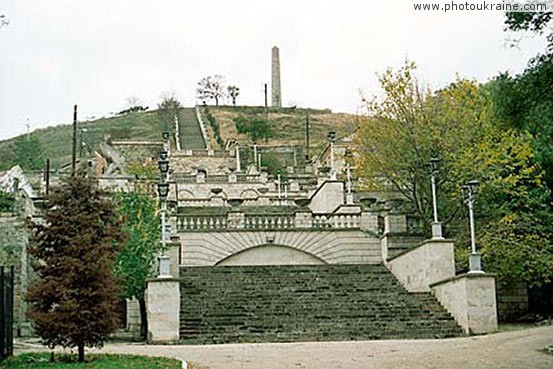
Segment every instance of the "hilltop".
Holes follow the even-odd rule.
[[[286,108],[274,109],[270,108],[269,113],[270,125],[274,135],[262,144],[267,145],[286,145],[290,144],[303,145],[305,141],[305,117],[309,113],[312,151],[318,153],[326,144],[326,133],[332,130],[337,131],[338,137],[343,137],[353,133],[357,116],[341,113],[333,113],[329,110],[321,110],[297,108]],[[152,140],[160,139],[160,134],[164,125],[157,110],[142,112],[132,112],[122,115],[88,121],[79,122],[79,127],[82,131],[82,138],[85,145],[82,152],[85,157],[93,155],[99,144],[109,136],[113,139]],[[71,161],[71,150],[72,128],[71,123],[34,130],[30,136],[40,142],[44,158],[50,158],[52,170]],[[253,118],[265,115],[264,107],[234,107],[226,106],[216,107],[210,106],[209,111],[215,118],[220,128],[220,135],[223,141],[236,139],[245,144],[251,143],[246,135],[237,133],[234,121],[237,117]],[[15,151],[16,143],[26,139],[26,134],[6,140],[0,141],[0,170],[6,170],[16,163]],[[206,122],[212,138],[214,133],[210,125]],[[81,135],[80,130],[77,137],[79,146]]]

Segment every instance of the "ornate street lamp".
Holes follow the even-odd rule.
[[[162,139],[164,143],[168,143],[169,137],[169,132],[167,131],[163,131],[162,134]]]
[[[474,215],[474,202],[476,199],[477,192],[479,184],[478,180],[471,180],[462,186],[462,190],[464,202],[468,205],[469,211],[469,216],[471,239],[471,253],[469,257],[469,273],[483,273],[481,266],[481,256],[476,250],[475,228]]]
[[[438,219],[437,193],[436,184],[436,177],[439,172],[439,158],[431,158],[428,164],[429,172],[430,170],[432,192],[433,208],[432,236],[432,239],[443,239],[442,230],[442,226]]]
[[[169,188],[169,184],[167,183],[158,183],[157,187],[158,193],[158,195],[161,201],[166,201],[168,196]]]
[[[347,188],[346,201],[347,204],[353,204],[352,183],[350,161],[351,156],[352,158],[352,153],[350,149],[346,147],[345,151],[345,155],[344,153],[346,164],[346,173],[347,177],[346,188]]]
[[[160,171],[160,181],[158,182],[157,189],[158,194],[161,204],[161,226],[162,230],[161,235],[161,241],[162,247],[161,254],[159,257],[159,278],[170,278],[170,262],[169,257],[165,255],[166,245],[166,223],[167,201],[169,190],[169,185],[167,182],[167,176],[169,169],[168,151],[165,145],[169,136],[168,137],[168,132],[163,132],[164,148],[160,153],[160,157],[158,161],[158,167]]]

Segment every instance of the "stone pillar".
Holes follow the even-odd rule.
[[[240,153],[239,148],[239,144],[240,143],[236,142],[236,172],[240,172],[241,170]]]
[[[175,279],[153,279],[148,282],[148,286],[145,295],[147,316],[148,320],[148,343],[170,343],[179,341],[179,327],[180,323],[179,319],[180,309],[180,292],[179,281]]]
[[[245,214],[242,212],[229,212],[227,216],[227,223],[229,228],[236,229],[241,229],[245,228]]]
[[[364,211],[361,214],[360,229],[364,231],[375,232],[373,233],[378,233],[378,215],[379,214],[370,212]]]
[[[309,229],[313,227],[313,220],[312,213],[310,212],[296,212],[295,215],[295,227],[298,228]]]
[[[483,334],[492,333],[498,330],[496,299],[495,286],[495,278],[492,274],[478,273],[467,274],[459,275],[431,285],[434,294],[441,304],[445,307],[467,334]]]
[[[384,218],[384,234],[391,233],[403,233],[407,231],[407,224],[406,215],[402,214],[394,214],[388,213]]]
[[[281,84],[280,79],[280,67],[279,50],[276,46],[272,48],[272,71],[271,75],[272,79],[271,89],[272,95],[272,107],[281,108],[282,106]]]

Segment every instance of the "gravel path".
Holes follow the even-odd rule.
[[[251,368],[268,369],[294,368],[301,369],[309,368],[356,369],[376,368],[383,369],[453,368],[472,369],[483,368],[513,369],[518,368],[553,369],[553,356],[539,351],[553,344],[553,325],[530,329],[500,333],[491,335],[440,340],[396,340],[333,342],[314,342],[279,344],[237,344],[194,346],[177,345],[173,346],[157,346],[138,344],[128,344],[110,343],[100,351],[112,353],[123,353],[173,357],[187,360],[192,363],[194,369],[247,369]],[[25,349],[33,349],[29,345]]]

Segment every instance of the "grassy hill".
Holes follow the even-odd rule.
[[[327,132],[335,130],[339,138],[351,135],[355,129],[357,117],[351,114],[339,113],[333,113],[329,110],[322,110],[298,108],[282,108],[276,109],[270,108],[268,116],[273,136],[266,142],[260,144],[275,145],[305,145],[305,126],[306,116],[309,115],[310,129],[310,144],[317,154],[327,143]],[[241,116],[248,117],[265,117],[265,111],[263,107],[209,107],[210,111],[216,119],[220,127],[220,133],[223,139],[236,139],[243,143],[250,144],[252,143],[248,136],[237,132],[234,119]]]
[[[303,144],[305,135],[305,116],[309,112],[311,131],[311,146],[320,149],[326,144],[326,133],[331,130],[338,131],[338,137],[347,136],[353,132],[356,116],[345,114],[335,114],[327,110],[300,109],[282,108],[284,109],[270,109],[269,118],[274,136],[264,144],[276,145],[281,144]],[[83,140],[86,144],[84,155],[93,155],[98,146],[108,135],[113,139],[129,139],[152,140],[160,139],[163,124],[156,110],[146,112],[135,112],[124,115],[98,119],[91,121],[79,122],[79,128],[87,129],[83,134]],[[55,169],[71,160],[72,138],[72,124],[66,124],[36,130],[30,133],[40,141],[45,158],[50,158],[52,168]],[[264,107],[208,107],[220,126],[222,140],[237,139],[244,143],[248,142],[248,137],[237,133],[233,119],[239,116],[253,117],[264,114]],[[17,140],[26,139],[25,134],[8,140],[0,141],[0,171],[9,169],[16,161],[14,150]],[[80,131],[76,137],[80,140]]]

